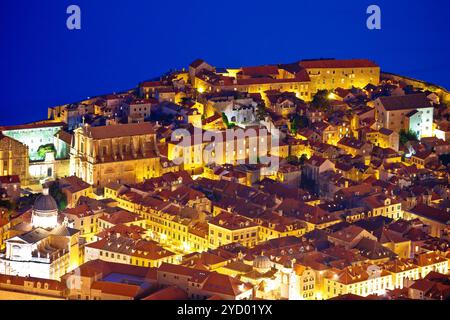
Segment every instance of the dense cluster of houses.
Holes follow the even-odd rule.
[[[439,89],[415,86],[406,80],[395,80],[380,73],[380,67],[370,60],[306,60],[293,63],[234,68],[218,68],[199,58],[184,70],[172,71],[157,79],[140,83],[136,89],[49,108],[47,120],[32,124],[0,128],[0,244],[1,255],[0,296],[14,292],[18,297],[95,300],[122,299],[169,300],[200,299],[277,299],[308,300],[335,299],[419,299],[442,300],[450,298],[449,262],[450,258],[450,121],[449,94]],[[197,137],[207,135],[225,137],[230,130],[251,130],[255,136],[238,136],[235,140],[205,141]],[[49,263],[43,277],[20,265],[36,261]],[[227,150],[229,143],[237,147],[221,157],[204,157],[211,147]],[[278,164],[275,168],[263,160],[259,142],[266,142],[266,153]],[[46,231],[43,221],[51,215],[59,224]],[[39,254],[57,247],[58,259],[45,258]],[[24,260],[24,247],[33,249],[30,262]],[[46,185],[46,195],[36,200],[42,184]],[[257,162],[251,162],[252,153],[256,153]],[[63,246],[59,237],[69,240]],[[189,138],[179,139],[183,131]]]

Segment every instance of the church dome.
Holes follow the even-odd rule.
[[[261,255],[256,257],[253,262],[253,267],[259,271],[264,272],[268,272],[272,268],[272,264],[269,258],[269,257],[263,255],[263,253],[261,253]]]
[[[43,194],[36,199],[33,208],[36,211],[45,212],[58,210],[58,207],[56,202],[53,197],[49,194],[48,189],[44,189]]]
[[[58,226],[58,207],[56,202],[53,197],[49,195],[49,189],[45,188],[42,195],[37,198],[35,202],[33,207],[32,218],[32,223],[33,227],[37,228],[52,229]]]

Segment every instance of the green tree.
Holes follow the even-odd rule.
[[[222,119],[225,125],[228,127],[229,123],[228,119],[225,113],[222,112]]]
[[[400,132],[400,137],[399,139],[402,146],[406,145],[407,142],[412,141],[419,141],[418,136],[415,132],[408,130],[409,131],[405,131],[403,128]]]
[[[235,123],[229,122],[229,121],[225,113],[222,113],[222,118],[224,123],[228,129],[230,129],[235,127]]]
[[[257,120],[261,121],[265,119],[267,115],[267,112],[265,106],[261,103],[259,103],[256,110],[256,116]]]
[[[65,194],[62,191],[60,187],[58,182],[54,182],[50,187],[49,191],[50,195],[54,198],[58,206],[58,209],[62,211],[63,210],[67,207],[67,198]]]
[[[300,164],[303,165],[307,159],[308,159],[306,154],[302,154],[300,158],[299,159]]]
[[[439,157],[439,158],[441,162],[444,166],[448,166],[446,165],[450,164],[450,154],[444,154]]]
[[[300,130],[309,126],[309,121],[307,118],[307,117],[296,114],[293,118],[291,124],[291,131],[294,135],[295,134]]]
[[[410,94],[414,92],[414,87],[412,85],[408,85],[403,88],[403,89],[406,94]]]
[[[316,109],[321,109],[323,110],[327,108],[328,104],[328,98],[329,92],[326,90],[318,90],[316,94],[314,96],[310,106]]]
[[[286,158],[286,159],[288,163],[294,165],[298,166],[300,164],[299,162],[299,158],[295,156],[292,155]]]
[[[296,117],[295,116],[292,120],[291,124],[291,128],[290,129],[292,134],[297,134],[298,130],[299,130],[298,125],[298,118]]]
[[[55,148],[54,144],[47,144],[39,147],[37,152],[39,157],[41,158],[45,158],[45,156],[47,153],[56,152],[56,148]]]
[[[4,208],[7,209],[7,215],[6,217],[7,221],[10,221],[12,216],[13,216],[17,209],[17,204],[11,201],[7,200],[0,200],[0,208]]]
[[[181,100],[181,105],[183,105],[191,100],[189,99],[191,98],[186,97],[182,97]]]
[[[0,207],[10,210],[13,209],[13,205],[11,201],[7,200],[0,200]]]
[[[17,206],[20,209],[31,207],[34,203],[38,195],[33,193],[30,194],[20,198],[18,201]]]

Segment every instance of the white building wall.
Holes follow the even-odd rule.
[[[51,264],[42,262],[40,263],[28,261],[17,261],[4,259],[0,259],[0,273],[7,275],[14,275],[24,277],[33,277],[47,279],[52,279],[51,274]]]

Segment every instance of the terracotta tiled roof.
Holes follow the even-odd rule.
[[[117,237],[116,235],[112,235],[108,237],[89,244],[85,247],[111,252],[137,257],[149,260],[159,260],[174,255],[174,253],[167,250],[161,247],[157,242],[153,241],[141,240],[143,239],[136,240],[125,237]]]
[[[434,285],[435,283],[429,280],[425,279],[419,279],[415,281],[413,285],[410,286],[410,289],[421,291],[425,293],[429,291]]]
[[[203,63],[206,62],[202,59],[197,59],[193,61],[189,66],[193,68],[197,68],[198,67]]]
[[[228,260],[216,254],[215,254],[207,252],[203,252],[201,253],[195,253],[189,254],[184,256],[183,259],[182,265],[189,267],[190,267],[199,261],[200,262],[204,265],[208,267],[226,262]]]
[[[257,225],[249,219],[246,218],[238,215],[227,212],[223,211],[225,212],[223,212],[212,219],[211,218],[210,224],[231,230],[235,230],[253,227],[256,227]]]
[[[296,230],[306,229],[307,225],[304,222],[297,218],[280,216],[272,212],[268,212],[258,217],[258,220],[261,221],[261,225],[267,228],[281,232],[285,232],[289,231]]]
[[[366,300],[374,300],[367,297],[365,297],[353,294],[345,294],[329,299],[332,300],[340,300],[344,301],[349,300],[349,301]]]
[[[112,224],[115,225],[129,223],[144,220],[140,215],[125,210],[122,210],[109,214],[106,213],[98,218],[102,220]]]
[[[143,82],[141,85],[141,87],[156,87],[163,86],[163,83],[160,81],[150,81],[146,82]]]
[[[118,137],[132,136],[153,134],[155,133],[153,125],[147,122],[142,123],[123,124],[93,127],[89,126],[83,128],[88,136],[94,139],[106,139]]]
[[[0,131],[19,130],[33,129],[49,127],[64,127],[65,125],[64,123],[60,122],[40,122],[38,123],[33,123],[20,125],[8,126],[0,126]]]
[[[252,286],[244,283],[230,276],[221,274],[214,272],[209,275],[207,279],[202,288],[205,292],[206,291],[217,294],[222,294],[235,297],[247,290],[252,289]]]
[[[394,131],[383,127],[383,129],[382,127],[379,131],[381,134],[389,136],[390,135],[394,133]]]
[[[431,237],[426,232],[419,228],[411,228],[411,229],[407,231],[404,235],[404,237],[412,241],[421,241],[429,239]]]
[[[98,290],[104,293],[112,295],[128,297],[131,298],[135,298],[139,293],[141,289],[139,286],[135,285],[120,283],[101,281],[94,281],[91,287],[91,290]]]
[[[148,296],[141,300],[170,300],[174,301],[179,300],[188,300],[188,296],[186,292],[176,286],[171,286],[162,289]]]
[[[310,78],[306,72],[303,72],[299,74],[295,78],[279,79],[275,79],[267,77],[258,78],[241,79],[237,79],[237,85],[268,84],[285,83],[306,82],[310,82]]]
[[[202,270],[195,269],[184,266],[171,264],[167,263],[162,263],[160,267],[158,269],[158,274],[163,272],[189,277],[190,281],[197,281],[202,282],[209,276],[210,272]]]
[[[278,67],[273,65],[267,65],[265,66],[261,66],[243,67],[241,70],[241,74],[247,76],[261,76],[274,75],[278,75]]]
[[[81,178],[74,176],[69,176],[71,177],[62,178],[59,180],[60,184],[60,186],[63,190],[65,189],[71,192],[71,193],[75,193],[89,188],[90,186],[88,183],[84,182]]]
[[[119,224],[104,230],[96,235],[100,239],[108,237],[114,234],[118,234],[122,236],[137,240],[143,238],[146,234],[146,229],[143,228],[135,225],[128,226],[123,224]]]
[[[387,258],[391,259],[396,257],[396,254],[387,248],[383,246],[378,242],[374,240],[366,238],[362,238],[358,243],[355,248],[360,249],[360,254],[367,258],[371,260],[378,260]]]
[[[362,233],[366,232],[363,228],[353,225],[338,231],[330,235],[331,238],[335,238],[346,242],[350,242],[352,241],[358,236]]]
[[[445,210],[432,207],[428,206],[424,204],[419,204],[413,208],[409,210],[412,213],[422,217],[436,221],[443,224],[449,224],[450,222],[450,213]]]
[[[384,243],[400,243],[408,241],[407,239],[403,238],[400,234],[385,227],[382,227],[374,232],[374,234],[378,239],[379,242]]]
[[[414,94],[402,96],[396,96],[380,97],[379,99],[382,104],[386,110],[391,111],[396,110],[409,109],[428,108],[432,107],[432,105],[426,94],[420,93],[418,94]]]
[[[328,159],[319,156],[317,155],[313,155],[311,158],[306,161],[306,163],[312,166],[319,167]]]
[[[10,284],[14,285],[21,286],[25,289],[26,289],[25,284],[25,282],[32,282],[35,286],[37,283],[41,283],[41,288],[45,288],[44,287],[46,283],[48,286],[48,290],[61,291],[65,290],[66,288],[65,283],[56,280],[52,280],[32,277],[22,277],[18,276],[2,275],[0,273],[0,283],[3,284]]]
[[[18,175],[13,175],[9,176],[0,176],[0,185],[3,184],[16,183],[20,183],[20,179]]]
[[[366,281],[371,276],[369,266],[350,266],[340,271],[335,272],[336,276],[331,276],[331,279],[340,283],[347,285],[353,284]],[[390,274],[386,271],[381,269],[377,271],[379,272],[378,276],[381,277],[389,276]]]
[[[135,99],[129,103],[131,105],[135,105],[152,104],[157,104],[158,102],[159,101],[153,98],[149,98],[147,99]]]
[[[432,155],[433,152],[430,150],[423,150],[425,151],[420,151],[414,154],[413,157],[423,160],[425,160],[431,155]]]
[[[422,267],[435,264],[438,263],[445,262],[448,260],[442,256],[441,256],[435,252],[429,252],[427,253],[417,255],[414,259],[415,263],[419,266]]]
[[[359,68],[378,67],[378,65],[373,62],[369,60],[363,59],[340,60],[329,59],[331,60],[315,60],[301,61],[300,64],[303,68],[307,69],[326,68]]]
[[[360,149],[364,146],[364,142],[362,141],[357,140],[353,138],[347,137],[343,137],[338,143],[338,145],[342,145],[355,149]]]
[[[84,277],[98,277],[103,278],[112,273],[117,273],[136,276],[142,278],[149,278],[149,275],[155,271],[155,268],[150,268],[130,265],[118,263],[109,262],[100,260],[92,260],[85,263],[80,266],[75,270],[67,275],[78,274]]]
[[[63,130],[60,130],[56,135],[57,137],[68,145],[70,146],[73,138],[73,135]]]
[[[218,295],[214,295],[210,297],[206,300],[223,300],[223,298]]]
[[[396,259],[383,264],[383,268],[387,270],[388,271],[395,273],[399,273],[410,270],[418,268],[418,267],[414,262],[412,259],[405,259],[399,258],[401,259]]]

